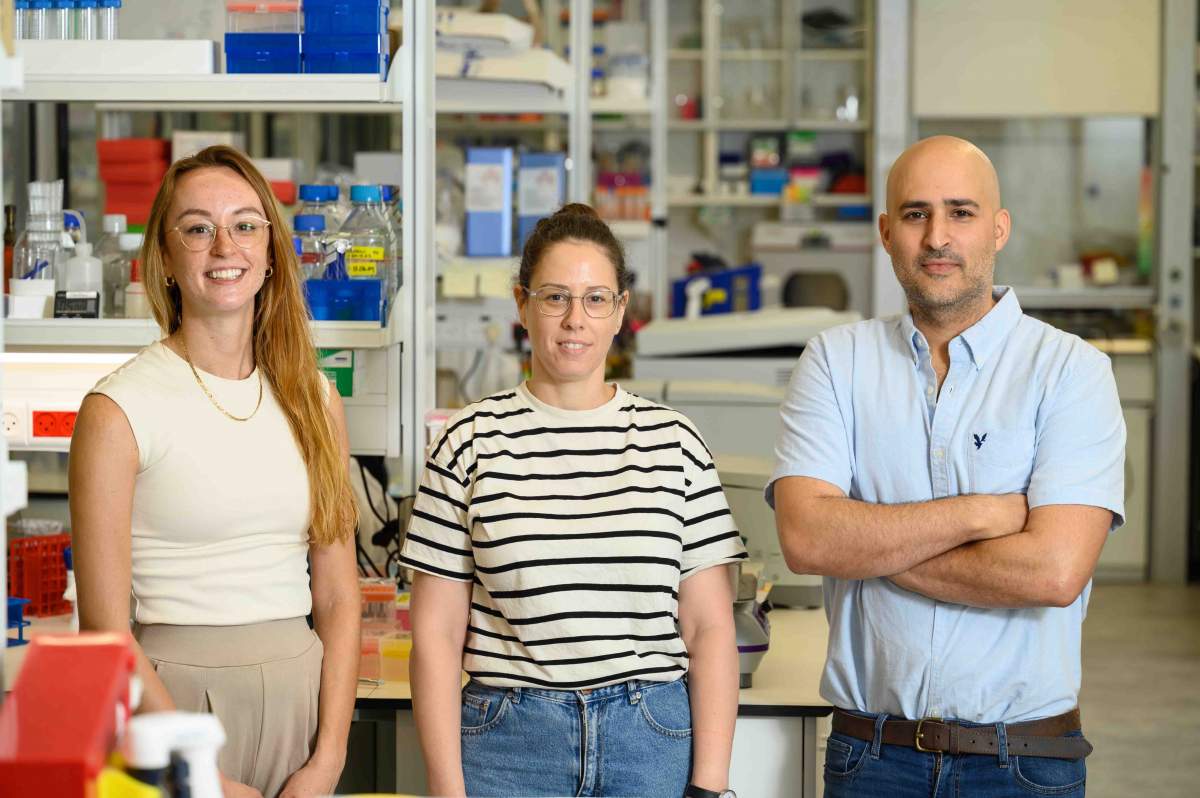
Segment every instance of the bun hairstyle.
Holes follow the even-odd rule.
[[[626,291],[632,282],[632,276],[626,267],[623,247],[609,227],[589,205],[578,203],[568,203],[550,216],[540,220],[526,241],[522,255],[518,275],[518,284],[525,288],[530,288],[535,269],[552,246],[565,241],[585,242],[596,245],[604,252],[614,268],[616,275],[618,294]]]

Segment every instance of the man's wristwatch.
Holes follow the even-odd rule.
[[[736,793],[731,789],[727,789],[723,791],[719,792],[708,790],[692,784],[688,784],[685,790],[684,798],[737,798]]]

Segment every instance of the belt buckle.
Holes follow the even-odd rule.
[[[923,731],[923,724],[927,722],[936,722],[941,723],[945,720],[941,717],[926,717],[918,720],[915,735],[914,743],[916,750],[923,752],[934,753],[944,753],[941,749],[932,748],[927,748],[922,745]]]

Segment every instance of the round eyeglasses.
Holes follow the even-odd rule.
[[[193,252],[206,251],[213,246],[219,230],[225,230],[231,241],[237,246],[243,249],[251,249],[263,242],[271,222],[257,217],[242,217],[227,225],[216,225],[210,222],[189,222],[172,228],[167,232],[178,232],[184,247]]]
[[[541,316],[558,317],[567,315],[574,299],[579,299],[586,315],[599,319],[611,317],[622,302],[622,297],[613,290],[605,288],[592,289],[579,296],[573,295],[560,287],[544,286],[538,290],[522,289],[534,302]]]

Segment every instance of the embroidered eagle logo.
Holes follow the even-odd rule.
[[[987,433],[985,433],[981,436],[977,434],[973,434],[974,444],[977,450],[981,449],[982,445],[986,441],[987,437]]]

